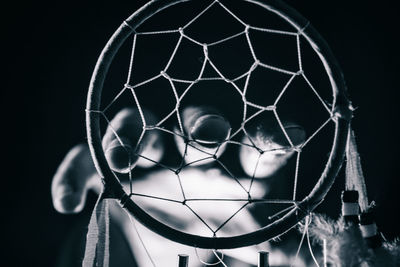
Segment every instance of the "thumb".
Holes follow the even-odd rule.
[[[100,191],[101,183],[91,159],[89,149],[87,144],[79,144],[72,148],[67,154],[59,166],[52,180],[51,190],[53,205],[58,212],[66,214],[77,213],[81,211],[85,204],[88,189],[95,189],[96,191]]]

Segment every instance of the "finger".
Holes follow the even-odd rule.
[[[195,140],[200,143],[205,145],[212,146],[217,146],[228,137],[231,129],[229,122],[216,110],[208,107],[189,107],[183,110],[183,121],[184,129],[190,137],[188,138]]]
[[[143,167],[150,167],[160,160],[163,154],[163,149],[160,134],[155,131],[148,131],[144,132],[142,117],[138,109],[132,108],[125,108],[118,113],[112,120],[109,125],[103,138],[102,143],[105,155],[111,169],[117,172],[123,173],[127,173],[137,165]],[[150,112],[144,110],[143,114],[147,125],[151,125],[155,123],[156,119]],[[145,159],[149,157],[152,161]]]
[[[208,107],[201,106],[199,107],[188,107],[183,110],[182,114],[182,118],[184,134],[189,138],[189,144],[186,149],[185,140],[177,136],[175,138],[178,148],[182,155],[185,155],[185,161],[194,165],[204,164],[210,162],[209,160],[201,160],[203,159],[212,157],[212,155],[218,156],[222,154],[225,148],[224,141],[230,136],[231,126],[227,119],[215,109]]]
[[[90,156],[89,147],[85,144],[79,144],[71,149],[67,154],[58,168],[53,178],[51,189],[53,204],[56,210],[61,213],[79,213],[84,207],[88,189],[95,189],[99,191],[101,186],[100,181]]]
[[[286,147],[291,145],[288,141],[288,137],[294,147],[299,146],[304,143],[306,136],[306,134],[304,128],[297,124],[292,122],[283,122],[283,127],[287,135],[287,138],[286,136],[283,132],[281,128],[273,130],[276,132],[271,137],[272,141],[282,147],[286,146]],[[264,133],[266,135],[268,134],[265,130]]]
[[[164,148],[161,135],[160,136],[160,132],[156,131],[151,131],[153,132],[146,132],[143,139],[141,149],[140,157],[139,158],[137,162],[137,166],[140,167],[145,168],[149,168],[154,166],[160,161],[164,154]]]
[[[139,112],[134,109],[126,108],[117,113],[108,126],[105,134],[103,137],[102,144],[106,158],[112,170],[123,173],[129,172],[129,167],[134,167],[138,157],[134,152],[136,151],[136,147],[143,129],[143,124]]]
[[[248,146],[245,145],[241,146],[239,154],[241,165],[246,174],[252,177],[259,178],[268,177],[273,175],[282,167],[286,164],[288,160],[294,153],[293,147],[300,146],[305,140],[306,135],[303,127],[295,123],[289,122],[284,122],[282,123],[285,133],[278,124],[278,126],[270,122],[263,122],[262,125],[258,124],[248,130],[248,137],[247,135],[243,137],[242,142]],[[255,145],[257,149],[253,147]]]

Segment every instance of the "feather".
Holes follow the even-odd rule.
[[[316,243],[322,246],[324,240],[326,240],[326,245],[327,261],[334,266],[341,267],[353,266],[372,267],[382,267],[380,266],[391,267],[400,266],[400,238],[390,242],[388,241],[383,242],[382,246],[375,249],[372,249],[368,247],[357,225],[346,225],[342,217],[335,221],[322,214],[318,214],[312,213],[312,220],[308,227],[308,232],[314,243]],[[299,231],[304,231],[304,224],[300,224]]]
[[[384,242],[383,246],[389,253],[393,260],[393,266],[400,266],[400,239],[395,239],[394,241],[390,242]]]
[[[324,215],[318,214],[313,214],[313,218],[308,230],[309,234],[313,241],[321,245],[325,239],[326,241],[326,245],[327,261],[335,266],[341,267],[348,266],[368,266],[367,264],[371,259],[372,255],[363,238],[359,229],[356,225],[346,225],[341,217],[337,222]]]

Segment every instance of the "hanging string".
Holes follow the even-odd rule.
[[[145,243],[138,229],[134,220],[131,215],[132,214],[127,213],[127,215],[134,230],[138,238],[138,239],[146,254],[153,267],[156,267],[156,265]]]

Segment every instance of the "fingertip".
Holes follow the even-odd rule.
[[[84,207],[89,178],[93,176],[96,172],[96,171],[91,160],[89,150],[87,144],[78,144],[71,149],[64,158],[57,169],[55,174],[54,174],[51,186],[51,191],[54,208],[59,212],[64,214],[79,213]]]
[[[53,205],[55,209],[59,212],[63,214],[72,214],[79,213],[83,209],[86,199],[87,188],[83,187],[78,189],[68,184],[64,182],[60,183],[56,185],[53,185],[52,190],[52,195]]]
[[[182,113],[184,129],[191,139],[193,139],[198,142],[210,145],[211,144],[218,144],[222,142],[229,137],[231,126],[228,120],[215,109],[211,107],[203,106],[194,107],[190,106],[184,109]]]
[[[142,143],[142,150],[140,154],[140,158],[138,158],[137,162],[137,166],[143,168],[150,168],[155,166],[162,158],[164,154],[165,150],[161,134],[158,132],[154,131],[152,132],[148,132],[144,137]]]
[[[261,133],[261,135],[267,136],[271,136],[272,141],[279,145],[284,146],[289,146],[290,144],[288,140],[289,137],[291,144],[293,144],[293,146],[298,146],[305,142],[306,134],[305,129],[301,126],[295,123],[289,122],[284,122],[283,124],[284,132],[279,128],[275,130],[277,132],[272,131],[269,133]]]
[[[133,153],[133,149],[130,144],[129,140],[124,140],[122,145],[118,140],[114,140],[105,150],[105,156],[109,164],[110,168],[114,171],[121,173],[127,173],[134,167],[137,160],[138,156]]]
[[[231,127],[228,121],[223,117],[219,115],[215,114],[207,114],[198,118],[195,122],[193,126],[190,131],[190,134],[192,138],[199,141],[199,142],[219,144],[229,137]]]
[[[304,128],[299,125],[295,124],[292,124],[285,126],[285,130],[287,133],[293,144],[293,145],[297,146],[300,145],[305,142],[306,137],[306,133]]]
[[[181,137],[175,136],[175,141],[179,151],[184,157],[185,161],[193,166],[198,165],[204,165],[214,161],[209,155],[214,155],[214,157],[218,157],[225,151],[226,145],[225,141],[229,138],[231,130],[231,126],[228,120],[217,110],[211,107],[205,106],[190,106],[183,109],[182,114],[183,127],[184,133],[190,142],[190,146],[187,146],[186,139]]]
[[[254,127],[255,130],[251,136],[244,136],[242,140],[243,145],[240,148],[239,157],[242,168],[249,177],[260,178],[265,178],[272,177],[280,169],[287,164],[288,159],[294,154],[294,150],[291,148],[287,137],[289,138],[294,147],[303,144],[306,137],[304,128],[294,123],[285,122],[283,125],[286,135],[285,135],[281,129],[272,127],[268,128],[263,125],[265,127]]]

